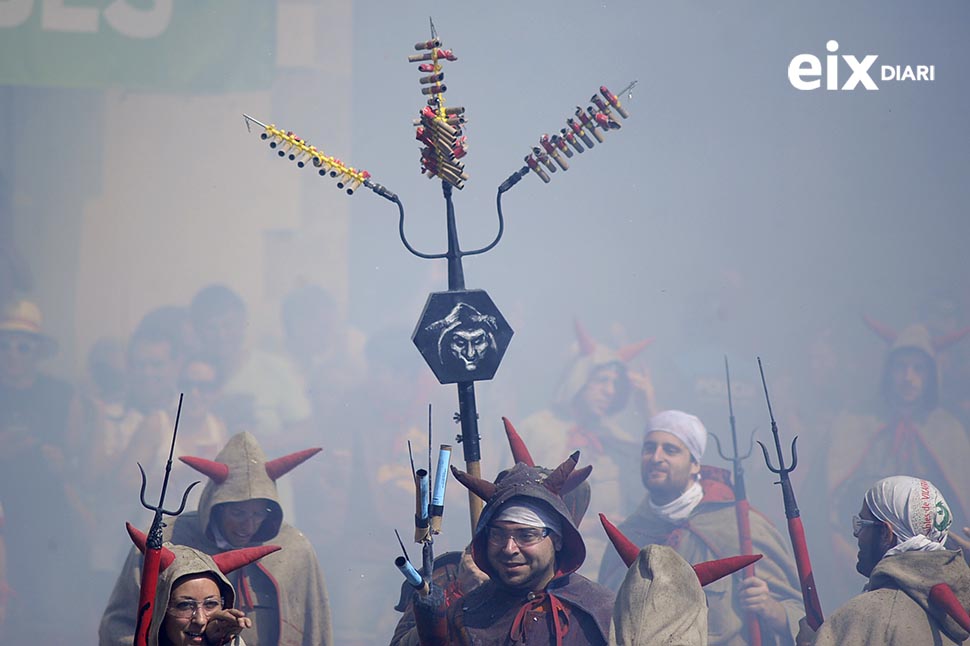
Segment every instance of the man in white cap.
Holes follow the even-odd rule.
[[[618,528],[634,543],[641,546],[652,544],[670,545],[691,564],[741,553],[733,490],[727,470],[700,465],[707,441],[707,431],[697,416],[670,409],[656,415],[648,421],[641,454],[641,475],[647,494],[637,510]],[[804,615],[795,563],[788,545],[776,528],[761,514],[752,510],[750,520],[753,551],[765,556],[757,565],[756,576],[725,578],[710,584],[704,589],[709,607],[708,638],[710,645],[744,646],[749,643],[745,619],[749,612],[759,621],[763,645],[792,644],[798,629],[798,619]],[[627,570],[613,552],[607,551],[603,558],[599,582],[616,590]]]
[[[906,476],[893,476],[878,481],[866,492],[860,512],[852,518],[853,534],[858,541],[857,571],[868,579],[866,591],[855,597],[828,618],[818,631],[816,646],[853,646],[876,643],[888,646],[920,644],[961,644],[970,637],[970,621],[965,610],[970,604],[970,571],[960,552],[947,550],[944,546],[952,520],[950,508],[938,489],[927,480]]]

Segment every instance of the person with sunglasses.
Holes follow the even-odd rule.
[[[961,644],[970,637],[965,609],[970,606],[970,570],[959,551],[946,549],[944,545],[953,519],[950,506],[936,487],[927,480],[908,476],[894,476],[879,480],[865,492],[860,512],[852,517],[852,533],[858,544],[856,571],[868,579],[864,592],[852,599],[827,618],[819,630],[815,642],[816,646],[860,646],[867,644],[898,646],[921,644]]]
[[[586,548],[572,515],[560,496],[578,459],[578,451],[551,473],[521,462],[501,473],[493,483],[451,468],[459,481],[487,502],[477,524],[471,546],[471,554],[476,566],[490,579],[446,607],[443,594],[434,586],[427,597],[415,592],[414,607],[417,626],[409,640],[401,640],[401,644],[442,643],[433,639],[444,637],[452,643],[511,644],[604,645],[608,642],[609,626],[614,600],[612,592],[576,573],[586,557]]]

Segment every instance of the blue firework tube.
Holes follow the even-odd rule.
[[[440,444],[430,508],[430,516],[432,533],[436,534],[440,533],[445,497],[445,493],[451,455],[451,445]]]
[[[424,594],[428,594],[428,587],[423,578],[416,570],[410,562],[404,556],[400,556],[395,559],[395,565],[404,576],[407,582],[414,588]]]

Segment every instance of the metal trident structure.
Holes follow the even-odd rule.
[[[408,61],[419,64],[421,92],[427,99],[414,122],[416,139],[423,144],[420,161],[422,174],[440,179],[445,208],[447,247],[444,252],[430,253],[417,250],[406,237],[404,205],[397,195],[372,179],[371,173],[353,167],[321,151],[293,133],[244,115],[248,129],[254,124],[262,128],[261,138],[282,158],[294,162],[298,168],[314,167],[320,176],[337,179],[337,186],[352,195],[361,185],[397,205],[399,212],[398,230],[402,244],[411,254],[426,260],[447,260],[448,278],[447,292],[431,293],[411,338],[442,384],[456,383],[460,410],[454,415],[462,430],[456,440],[462,445],[466,473],[481,477],[481,456],[474,382],[492,379],[514,332],[484,290],[466,290],[462,258],[488,252],[498,244],[505,232],[501,196],[532,170],[546,183],[550,178],[540,163],[553,173],[550,156],[564,172],[569,168],[560,155],[572,156],[569,146],[578,152],[594,145],[587,130],[602,144],[606,132],[621,129],[615,113],[626,119],[629,115],[617,96],[601,85],[585,110],[579,106],[559,135],[542,135],[523,166],[498,186],[496,201],[498,228],[494,238],[484,246],[466,251],[460,247],[452,189],[462,189],[468,178],[462,161],[467,152],[467,138],[461,131],[466,120],[464,107],[445,107],[443,96],[447,90],[441,62],[458,60],[452,49],[444,49],[432,21],[430,40],[416,43]],[[470,518],[473,533],[484,503],[469,491]],[[635,80],[620,95],[632,89]]]
[[[782,487],[784,507],[802,592],[807,621],[812,630],[818,630],[824,619],[815,583],[805,535],[799,511],[790,479],[790,473],[797,467],[797,437],[793,438],[791,445],[792,461],[790,466],[786,467],[777,425],[772,410],[761,360],[758,356],[758,363],[770,418],[772,432],[779,463],[777,468],[773,466],[766,446],[759,440],[768,469],[779,476],[778,484]]]
[[[164,505],[172,464],[183,397],[185,393],[180,393],[179,401],[170,449],[158,504],[150,505],[145,498],[147,480],[144,469],[138,464],[141,476],[140,502],[145,508],[155,513],[147,538],[142,567],[142,578],[138,605],[136,627],[134,638],[134,646],[146,646],[148,635],[154,610],[155,595],[160,568],[160,563],[163,540],[163,515],[176,516],[183,512],[189,493],[199,482],[192,483],[183,493],[181,503],[176,510],[165,510]]]
[[[725,355],[724,361],[729,409],[729,419],[733,448],[733,453],[730,457],[723,452],[721,444],[717,435],[711,434],[716,443],[718,452],[722,459],[731,462],[733,467],[736,517],[738,528],[739,544],[742,556],[753,554],[753,548],[750,525],[750,504],[747,497],[744,476],[743,461],[752,455],[754,440],[754,430],[752,432],[747,453],[742,456],[739,451],[735,417],[734,415],[728,359]],[[761,646],[762,642],[761,633],[761,627],[755,614],[748,611],[745,618],[751,646]],[[753,563],[744,567],[744,577],[754,576],[755,571]]]

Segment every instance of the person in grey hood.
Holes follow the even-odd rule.
[[[970,637],[970,619],[964,609],[970,605],[970,571],[960,552],[947,550],[944,546],[952,519],[950,508],[938,489],[927,480],[906,476],[894,476],[877,481],[866,493],[859,514],[852,518],[853,534],[858,541],[857,571],[868,579],[865,591],[851,600],[830,616],[820,628],[815,641],[816,646],[861,646],[867,644],[894,646],[961,644]]]
[[[179,459],[209,477],[200,499],[198,511],[185,513],[175,518],[164,530],[164,540],[215,555],[236,548],[255,546],[270,542],[283,548],[280,552],[269,555],[260,562],[237,570],[231,580],[237,592],[238,605],[252,621],[252,627],[242,632],[249,646],[328,646],[333,642],[327,589],[313,549],[304,535],[284,521],[276,490],[276,480],[320,450],[309,449],[269,461],[251,434],[242,432],[232,437],[214,461],[185,456]],[[118,646],[131,644],[135,626],[132,609],[137,602],[141,557],[132,551],[116,583],[101,621],[100,646]]]

